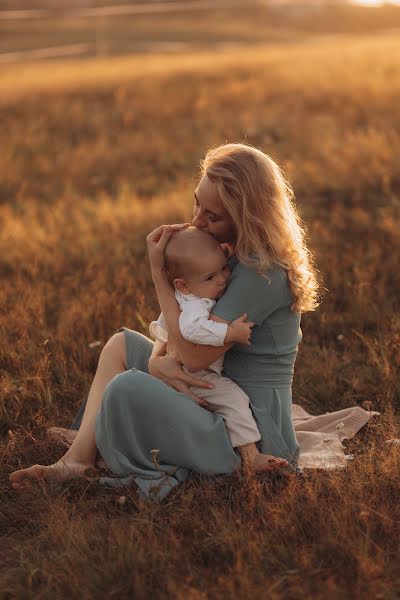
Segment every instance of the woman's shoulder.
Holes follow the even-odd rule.
[[[232,275],[245,278],[250,281],[252,280],[256,281],[260,280],[287,283],[287,271],[280,265],[274,262],[267,268],[260,271],[256,263],[248,265],[240,262],[236,259],[236,262],[233,267],[232,271]]]
[[[287,272],[281,265],[274,263],[267,268],[261,271],[258,270],[256,265],[249,265],[238,262],[234,268],[231,275],[231,281],[236,280],[238,289],[247,289],[253,295],[261,298],[272,297],[281,303],[291,302],[291,292]]]
[[[292,299],[285,269],[276,264],[272,264],[262,272],[258,272],[256,265],[249,265],[237,262],[231,274],[227,289],[223,295],[217,302],[213,314],[231,322],[244,312],[248,313],[248,318],[259,325],[277,309],[291,305]]]

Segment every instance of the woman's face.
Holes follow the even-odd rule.
[[[224,207],[211,180],[205,174],[200,181],[194,193],[195,198],[192,225],[201,229],[209,233],[220,243],[234,243],[236,236],[233,222],[229,214]]]

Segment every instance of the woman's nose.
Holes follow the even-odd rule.
[[[192,221],[192,225],[196,227],[201,228],[205,227],[206,224],[204,219],[203,219],[199,213],[198,213],[193,217]]]

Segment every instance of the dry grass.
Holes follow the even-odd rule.
[[[331,41],[261,53],[215,57],[210,71],[206,55],[190,58],[199,67],[191,72],[174,57],[161,74],[146,64],[128,80],[125,68],[109,62],[111,76],[99,72],[87,87],[91,63],[81,63],[70,81],[21,97],[15,71],[16,99],[5,99],[1,108],[0,211],[0,333],[2,464],[0,513],[2,542],[0,597],[75,598],[109,597],[202,598],[397,597],[400,593],[398,562],[400,531],[399,447],[386,444],[386,439],[398,436],[400,346],[399,289],[400,92],[399,43],[396,39],[370,38],[336,45]],[[56,459],[62,450],[45,440],[46,426],[69,423],[90,383],[100,349],[87,346],[94,340],[104,341],[122,324],[146,333],[147,324],[158,312],[144,249],[145,234],[156,224],[189,218],[199,160],[210,145],[245,139],[275,156],[292,180],[326,291],[319,311],[303,317],[304,336],[296,365],[294,400],[315,413],[367,402],[383,416],[348,445],[355,458],[344,472],[312,472],[286,481],[235,476],[218,480],[194,476],[162,505],[144,505],[130,489],[121,502],[120,492],[100,488],[94,479],[53,485],[20,497],[9,488],[7,474],[17,466]]]

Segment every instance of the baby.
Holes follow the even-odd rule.
[[[220,244],[209,234],[195,227],[189,227],[173,234],[166,247],[165,258],[169,280],[175,289],[175,295],[181,310],[179,325],[182,336],[191,343],[220,346],[230,342],[250,344],[249,340],[254,323],[246,322],[244,314],[230,324],[219,323],[209,319],[210,313],[226,288],[230,273],[227,257]],[[224,357],[223,355],[206,369],[196,372],[195,376],[213,384],[213,389],[207,389],[191,386],[191,391],[206,401],[210,410],[222,416],[233,447],[237,449],[244,459],[252,455],[252,464],[255,470],[269,470],[268,462],[274,462],[281,466],[285,461],[259,454],[255,444],[261,437],[249,406],[249,398],[237,384],[222,375]],[[162,313],[157,320],[150,323],[149,332],[156,340],[167,342],[168,334],[166,322]]]

